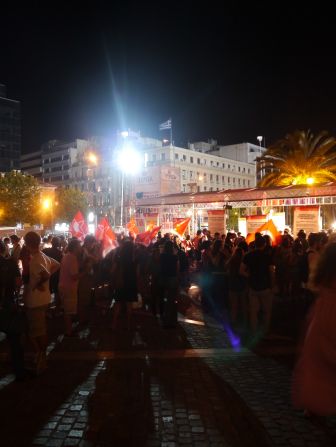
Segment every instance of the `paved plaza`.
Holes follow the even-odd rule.
[[[159,447],[190,446],[256,446],[331,447],[336,445],[336,422],[333,418],[313,422],[304,418],[302,413],[292,408],[290,396],[291,369],[295,358],[295,343],[291,336],[281,334],[284,326],[275,322],[271,339],[256,346],[242,342],[237,335],[232,333],[228,325],[222,325],[210,317],[205,317],[198,306],[193,303],[184,315],[180,314],[179,324],[176,329],[163,330],[157,319],[140,309],[134,311],[135,330],[131,333],[121,330],[114,334],[110,328],[110,315],[95,309],[89,326],[78,330],[76,337],[66,339],[62,333],[62,322],[58,317],[50,321],[49,368],[45,374],[21,383],[14,382],[7,365],[6,340],[1,340],[0,393],[1,446],[112,446],[155,446]],[[289,305],[276,308],[282,322]]]

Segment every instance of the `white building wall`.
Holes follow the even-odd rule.
[[[166,164],[180,168],[181,174],[181,192],[188,192],[194,188],[199,191],[214,191],[224,189],[234,189],[252,187],[256,186],[256,167],[254,163],[243,162],[228,158],[206,153],[198,152],[190,149],[175,147],[159,147],[147,150],[149,166],[154,166]]]

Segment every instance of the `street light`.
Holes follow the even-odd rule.
[[[135,149],[130,143],[126,143],[120,153],[119,153],[117,162],[122,174],[121,191],[121,204],[120,225],[122,228],[123,224],[123,219],[124,197],[124,176],[128,174],[136,174],[141,169],[143,162],[141,154],[137,151]]]
[[[50,212],[50,219],[51,231],[53,228],[53,204],[51,199],[49,198],[44,198],[42,202],[42,206],[43,210],[47,213]]]
[[[42,205],[45,210],[49,210],[51,207],[51,201],[48,197],[47,199],[44,199]]]
[[[89,152],[86,156],[87,161],[93,165],[96,166],[98,163],[98,158],[96,154],[92,152]]]

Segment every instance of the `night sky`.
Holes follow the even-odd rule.
[[[336,134],[336,81],[334,67],[336,33],[333,13],[319,4],[311,8],[307,2],[286,7],[286,2],[200,2],[183,1],[177,2],[116,2],[116,6],[97,6],[100,2],[91,2],[91,8],[78,3],[62,7],[60,2],[44,2],[33,8],[1,11],[0,44],[0,82],[6,84],[9,97],[22,101],[23,153],[37,150],[42,142],[55,138],[64,140],[93,135],[107,136],[117,129],[129,128],[140,129],[143,135],[159,137],[158,124],[172,116],[174,125],[174,138],[176,145],[213,137],[223,144],[247,141],[257,143],[256,135],[264,135],[269,143],[295,129],[327,130]],[[46,4],[55,6],[47,11]]]

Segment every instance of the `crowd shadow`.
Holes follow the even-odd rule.
[[[85,438],[94,445],[105,447],[146,446],[152,442],[163,443],[176,442],[175,446],[189,439],[191,443],[206,441],[210,433],[213,441],[219,445],[242,446],[255,446],[262,447],[268,445],[267,434],[257,419],[234,390],[205,363],[202,358],[187,358],[183,353],[193,349],[186,332],[180,324],[174,329],[163,329],[154,317],[138,317],[137,331],[142,343],[142,347],[132,345],[132,336],[126,333],[117,334],[115,343],[118,344],[117,338],[125,347],[125,339],[129,336],[129,350],[134,350],[134,358],[121,359],[107,362],[106,369],[97,376],[95,391],[90,398],[88,406],[89,412],[89,429]],[[137,351],[145,349],[150,352],[151,356],[139,358]]]
[[[13,382],[9,384],[0,391],[1,444],[7,447],[29,446],[34,444],[35,439],[45,437],[50,428],[54,428],[59,423],[71,406],[70,402],[76,389],[87,380],[94,369],[96,362],[92,361],[81,362],[80,366],[76,360],[54,361],[51,354],[48,370],[40,376],[29,378],[23,382]],[[77,340],[78,345],[87,344],[87,341]],[[80,347],[85,350],[85,345]]]

